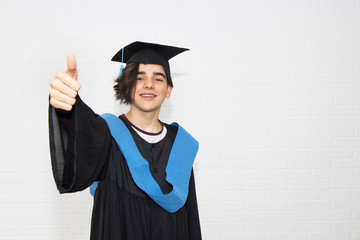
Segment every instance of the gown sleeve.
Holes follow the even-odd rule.
[[[111,140],[111,135],[108,127],[104,119],[95,113],[77,96],[75,104],[69,116],[69,124],[59,117],[59,112],[49,104],[49,135],[50,151],[53,174],[57,187],[60,193],[66,193],[80,191],[91,185],[94,181],[98,180],[106,164]]]
[[[189,190],[188,197],[187,201],[185,205],[186,210],[188,219],[189,239],[190,240],[201,240],[201,232],[199,216],[197,202],[195,184],[193,169],[192,168],[189,184]]]

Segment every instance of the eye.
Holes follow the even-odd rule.
[[[156,81],[163,82],[163,79],[158,78],[156,79],[154,80]]]
[[[144,78],[138,77],[137,76],[137,80],[144,80]]]

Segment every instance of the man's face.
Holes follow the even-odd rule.
[[[161,65],[153,64],[139,64],[139,68],[137,77],[137,81],[135,87],[133,97],[133,101],[132,105],[138,109],[144,112],[160,111],[160,108],[165,98],[169,98],[171,94],[172,88],[171,86],[168,86],[166,77],[164,69]]]

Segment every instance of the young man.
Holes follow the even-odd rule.
[[[90,239],[115,240],[132,239],[136,240],[161,239],[172,240],[201,239],[201,234],[192,166],[198,149],[198,142],[179,125],[175,123],[170,125],[161,122],[158,118],[161,106],[165,98],[169,98],[173,87],[168,60],[172,57],[188,49],[141,42],[134,42],[119,51],[112,60],[127,63],[126,67],[116,81],[115,96],[121,103],[130,104],[129,112],[118,117],[110,114],[96,115],[81,99],[77,93],[80,88],[77,78],[76,59],[71,53],[67,58],[68,71],[57,74],[51,84],[49,113],[50,147],[54,179],[61,194],[83,190],[97,181],[98,185],[94,194],[94,203]]]

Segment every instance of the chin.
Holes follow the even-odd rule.
[[[135,104],[133,105],[139,110],[146,113],[149,113],[160,110],[160,107],[151,107],[139,106]]]

